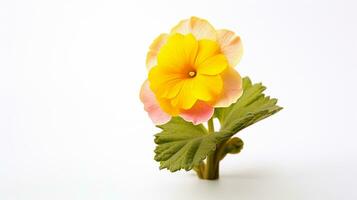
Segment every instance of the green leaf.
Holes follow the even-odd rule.
[[[179,117],[175,117],[165,124],[158,127],[163,131],[155,135],[155,143],[158,145],[155,150],[155,160],[160,162],[160,169],[166,168],[173,172],[181,169],[190,170],[198,165],[211,153],[216,150],[216,147],[226,142],[230,145],[227,153],[239,152],[243,146],[243,141],[233,138],[231,145],[228,140],[239,131],[267,117],[272,115],[283,108],[276,105],[277,100],[266,96],[262,93],[266,88],[260,83],[256,84],[252,84],[249,78],[247,77],[243,79],[243,86],[244,90],[243,94],[237,102],[226,108],[215,108],[215,115],[219,120],[221,124],[221,130],[210,135],[203,125],[195,125],[186,121]]]
[[[191,123],[186,121],[179,117],[172,118],[168,123],[157,127],[162,128],[162,132],[155,135],[155,143],[158,145],[155,150],[156,155],[155,158],[156,161],[160,161],[160,169],[166,168],[173,172],[181,169],[190,170],[195,166],[199,165],[200,162],[205,159],[209,152],[214,151],[216,147],[217,141],[213,134],[208,134],[206,128],[202,125],[194,125]]]
[[[221,131],[224,136],[226,139],[230,137],[239,131],[261,120],[274,114],[283,108],[276,105],[278,99],[271,98],[268,96],[264,96],[263,91],[267,88],[260,83],[252,84],[250,79],[246,76],[243,80],[243,87],[244,91],[242,95],[237,102],[226,108],[216,108],[215,115],[219,120],[221,124]]]

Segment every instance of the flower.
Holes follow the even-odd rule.
[[[171,30],[170,34],[161,34],[154,40],[149,49],[146,62],[148,71],[148,78],[141,87],[140,98],[144,105],[144,108],[148,113],[150,117],[155,124],[163,124],[169,121],[172,116],[180,116],[185,120],[197,124],[207,121],[212,117],[215,107],[226,107],[237,101],[242,94],[242,80],[239,74],[234,68],[239,62],[243,52],[242,44],[239,36],[228,30],[217,30],[205,20],[195,17],[189,19],[183,20]]]

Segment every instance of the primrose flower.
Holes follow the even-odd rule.
[[[148,79],[143,83],[140,94],[140,98],[144,105],[144,107],[155,124],[163,124],[169,121],[172,116],[180,116],[185,120],[197,124],[208,121],[212,117],[215,107],[226,107],[237,101],[242,94],[242,80],[239,74],[234,68],[239,62],[243,52],[242,44],[239,36],[228,30],[217,30],[206,20],[195,17],[190,18],[182,21],[172,29],[169,34],[162,34],[157,37],[150,46],[146,61],[148,72]]]

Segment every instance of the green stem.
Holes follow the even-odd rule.
[[[204,169],[204,179],[213,180],[215,180],[219,178],[219,159],[217,159],[217,154],[219,146],[220,145],[218,145],[216,150],[209,155],[207,156],[206,165]],[[208,121],[208,130],[209,134],[214,134],[214,130],[213,117]]]
[[[208,130],[209,134],[213,134],[214,132],[214,127],[213,120],[213,116],[210,120],[209,118],[208,125]]]
[[[197,175],[200,179],[204,179],[204,174],[203,174],[204,172],[205,164],[202,160],[201,163],[197,166],[196,166],[193,168]]]

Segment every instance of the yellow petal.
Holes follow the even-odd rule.
[[[185,109],[186,110],[192,108],[192,107],[195,103],[197,100],[193,92],[193,86],[194,80],[193,82],[191,78],[190,80],[185,80],[181,89],[177,96],[171,100],[171,105],[172,103],[173,107],[177,107],[181,109]]]
[[[170,99],[162,98],[157,98],[158,101],[161,109],[165,112],[171,115],[171,116],[175,116],[179,115],[180,111],[180,109],[176,107],[173,107],[171,103],[171,100]]]
[[[161,47],[165,44],[167,40],[168,34],[161,34],[156,38],[150,46],[149,49],[148,54],[147,52],[146,63],[147,69],[150,70],[153,66],[157,65],[157,55]]]
[[[194,36],[191,34],[189,34],[184,37],[183,45],[184,47],[184,53],[185,55],[184,60],[185,58],[187,62],[186,64],[190,66],[193,66],[195,62],[199,46],[198,40],[196,40]]]
[[[220,48],[218,44],[218,43],[215,42],[210,40],[200,40],[198,44],[198,51],[195,63],[195,66],[199,66],[202,63],[207,59],[211,57],[220,53]]]
[[[187,34],[192,33],[198,40],[203,39],[217,40],[216,39],[216,32],[214,28],[207,20],[201,19],[197,17],[192,17],[189,19],[183,20],[179,22],[179,24],[174,27],[171,31],[172,34],[176,33]]]
[[[184,38],[184,36],[179,34],[176,34],[169,37],[166,44],[161,48],[159,53],[158,56],[158,65],[161,66],[169,67],[173,68],[182,67],[180,66],[184,64],[182,57],[183,53],[182,48],[182,42]]]
[[[217,33],[217,42],[219,43],[222,53],[226,56],[231,67],[232,67],[236,66],[239,62],[243,54],[243,46],[240,37],[236,35],[235,34],[234,32],[227,30],[218,30]]]
[[[202,75],[198,74],[194,79],[193,91],[192,92],[197,99],[204,101],[213,101],[217,99],[220,95],[222,91],[223,86],[223,82],[221,77],[219,75],[211,76],[206,75]]]
[[[184,80],[180,80],[176,79],[177,80],[168,81],[160,86],[156,91],[156,93],[159,97],[164,98],[173,98],[177,96],[183,86]]]
[[[222,54],[218,54],[205,60],[205,61],[198,66],[197,71],[199,74],[212,75],[216,75],[220,73],[226,69],[228,65],[226,57]]]
[[[215,105],[215,107],[227,107],[236,102],[242,94],[243,93],[242,80],[242,79],[239,73],[231,67],[228,67],[221,75],[221,76],[223,80],[223,88],[222,93],[217,101]]]
[[[180,82],[184,79],[184,75],[177,73],[169,68],[164,67],[160,66],[154,66],[149,72],[148,79],[150,83],[150,87],[157,97],[168,98],[176,96],[179,91],[181,89],[179,86]]]
[[[197,53],[198,47],[198,41],[194,38],[192,34],[186,35],[186,36],[179,34],[174,34],[168,38],[167,42],[161,49],[158,55],[158,65],[167,67],[177,72],[182,72],[187,65],[192,65],[195,59]]]

